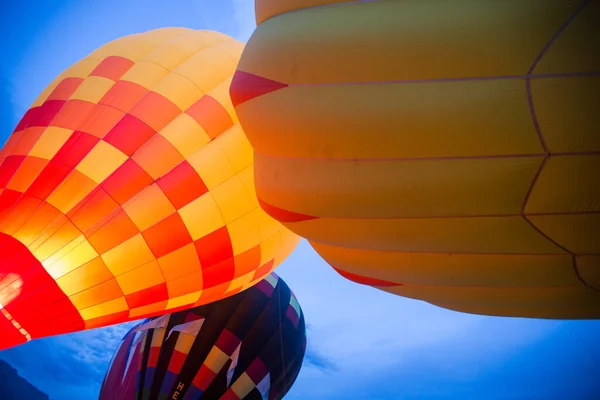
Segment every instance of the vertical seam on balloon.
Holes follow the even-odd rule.
[[[280,322],[278,327],[280,339],[281,358],[282,364],[282,376],[284,387],[284,392],[287,392],[289,390],[287,380],[285,368],[284,350],[283,341],[283,331],[282,333],[283,325],[283,320],[285,319],[285,315],[282,315],[281,306],[281,290],[282,286],[281,279],[278,283],[276,290],[278,288],[277,295],[277,301],[279,310],[279,314]]]
[[[530,110],[532,119],[541,144],[547,155],[549,155],[549,150],[543,136],[535,110],[531,89],[531,76],[533,72],[542,58],[547,52],[552,45],[571,23],[589,3],[591,0],[584,0],[580,6],[575,10],[559,28],[543,47],[532,63],[527,72],[526,85],[526,91]]]
[[[227,323],[223,329],[227,329],[234,336],[239,340],[240,352],[241,354],[241,346],[243,342],[242,338],[238,337],[238,334],[229,329],[227,324],[231,323],[232,318],[239,313],[242,308],[245,301],[249,301],[247,299],[249,291],[246,290],[239,293],[225,297],[228,299],[233,298],[238,296],[239,301],[230,313]],[[243,372],[238,375],[238,371],[242,370],[236,367],[229,386],[227,389],[231,388],[234,384],[239,378]],[[217,373],[220,373],[226,367],[228,362],[231,361],[230,366],[233,361],[232,355],[228,355],[229,358]],[[216,341],[215,343],[201,364],[199,364],[199,369],[205,365],[206,359],[212,350],[212,349],[216,347]],[[212,383],[216,377],[216,375],[212,378],[211,383]],[[246,333],[252,329],[250,327]],[[210,304],[214,304],[217,302],[209,303]],[[216,312],[213,308],[212,312]],[[256,326],[253,323],[252,327]],[[237,376],[234,381],[234,379],[237,374]],[[255,321],[259,318],[257,317]]]
[[[547,52],[552,45],[565,30],[569,25],[581,12],[591,0],[584,0],[581,4],[566,20],[543,47],[532,63],[527,72],[527,76],[525,80],[527,98],[531,116],[535,129],[541,145],[545,153],[545,156],[531,182],[524,199],[521,210],[521,214],[524,220],[535,230],[545,238],[563,250],[574,256],[574,253],[563,246],[543,232],[528,218],[525,212],[528,202],[535,186],[541,175],[542,171],[549,160],[551,154],[543,135],[536,112],[531,89],[531,76],[533,72],[542,58]],[[574,268],[576,271],[576,266],[574,263]]]
[[[599,291],[600,293],[600,288],[596,287],[592,285],[587,282],[586,281],[581,274],[578,268],[577,259],[577,255],[573,254],[572,257],[572,263],[574,271],[578,280],[585,286],[590,289],[594,291]]]
[[[141,362],[141,367],[138,372],[140,376],[137,383],[139,387],[139,392],[137,392],[138,400],[142,400],[144,397],[144,393],[146,385],[146,381],[147,379],[151,388],[153,380],[148,379],[147,374],[148,370],[147,366],[150,352],[152,347],[152,342],[154,335],[154,330],[150,329],[144,333],[144,342],[142,347]]]

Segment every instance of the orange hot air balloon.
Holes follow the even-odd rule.
[[[252,150],[241,129],[228,96],[228,88],[244,44],[217,32],[170,28],[123,37],[100,48],[62,73],[31,106],[2,150],[0,176],[0,349],[34,338],[108,325],[208,303],[238,293],[264,278],[293,250],[299,239],[260,209],[254,191]]]
[[[345,277],[400,295],[423,300],[450,309],[481,314],[547,318],[600,318],[600,57],[600,1],[534,0],[476,1],[454,0],[425,1],[255,0],[258,26],[243,52],[230,92],[238,117],[255,151],[256,189],[263,208],[293,231],[309,239],[316,251]]]

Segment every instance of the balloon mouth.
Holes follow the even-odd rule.
[[[2,310],[7,306],[15,299],[19,296],[22,290],[23,285],[23,281],[19,275],[14,273],[10,273],[6,274],[0,274],[0,310]]]
[[[28,331],[19,324],[19,323],[10,313],[5,307],[10,304],[10,302],[17,298],[20,294],[23,286],[23,281],[19,275],[14,273],[7,274],[4,274],[0,279],[0,297],[0,313],[22,335],[26,341],[31,341],[31,336]]]

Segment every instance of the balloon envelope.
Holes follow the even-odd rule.
[[[484,314],[548,318],[600,318],[600,195],[598,176],[600,169],[600,80],[599,1],[422,1],[256,0],[258,27],[244,50],[230,91],[239,119],[255,151],[256,189],[263,208],[297,234],[307,238],[320,255],[347,278],[397,294],[423,300],[455,310]]]
[[[211,302],[239,292],[268,275],[292,250],[299,239],[260,209],[254,191],[252,150],[240,127],[227,91],[244,44],[217,32],[170,28],[127,36],[108,43],[67,69],[42,93],[23,118],[0,153],[0,349],[38,337],[103,326]]]
[[[101,388],[100,400],[173,399],[185,400],[208,399],[281,399],[289,391],[301,368],[306,346],[305,322],[302,311],[295,297],[286,284],[276,274],[271,274],[252,288],[236,295],[211,304],[147,320],[134,328],[125,336],[114,356]]]

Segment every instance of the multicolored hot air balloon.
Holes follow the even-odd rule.
[[[243,52],[230,92],[239,119],[255,151],[256,189],[263,209],[296,233],[308,239],[319,254],[348,279],[455,310],[483,314],[547,318],[600,318],[600,134],[600,27],[600,0],[427,1],[255,0],[258,26]]]
[[[260,209],[254,191],[252,150],[239,125],[227,91],[244,44],[217,32],[170,28],[123,37],[101,47],[62,73],[36,100],[5,145],[0,156],[0,349],[22,343],[29,339],[117,323],[211,302],[240,292],[264,278],[293,250],[299,239]]]
[[[293,384],[301,368],[306,346],[306,337],[304,316],[296,298],[287,285],[276,274],[270,274],[255,286],[239,294],[211,304],[147,320],[132,329],[124,338],[114,356],[101,388],[100,400],[125,400],[174,399],[182,400],[219,399],[227,400],[248,399],[278,400],[283,398]]]

